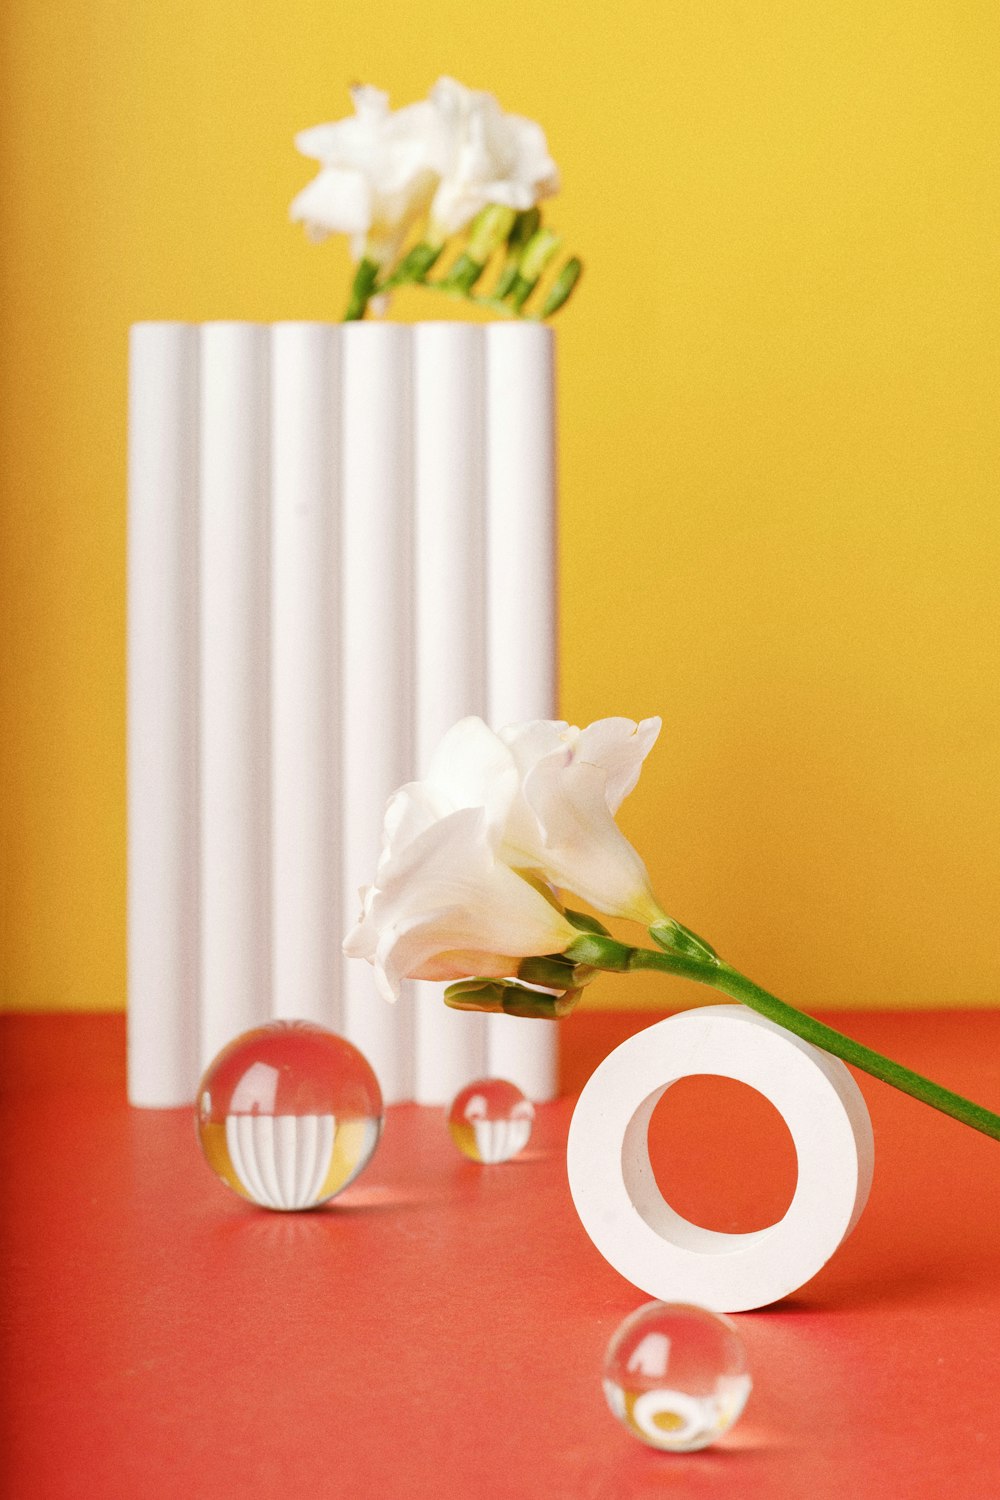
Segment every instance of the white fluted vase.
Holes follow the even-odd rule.
[[[398,785],[421,774],[433,746],[456,719],[475,713],[494,725],[556,715],[556,496],[553,334],[539,324],[143,324],[131,333],[129,567],[129,1091],[133,1103],[157,1107],[193,1100],[200,1068],[234,1035],[269,1018],[305,1017],[340,1031],[366,1054],[387,1100],[444,1103],[476,1076],[505,1076],[538,1101],[556,1092],[555,1024],[449,1012],[438,985],[414,984],[395,1008],[378,997],[368,965],[344,959],[339,947],[377,864],[385,802]],[[268,1167],[276,1197],[305,1191],[298,1161],[279,1152]]]

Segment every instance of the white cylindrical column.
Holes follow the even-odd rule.
[[[268,691],[269,590],[268,585],[269,338],[266,326],[242,323],[208,323],[201,332],[201,516],[200,597],[201,619],[201,1056],[205,1064],[235,1035],[268,1019],[270,982]]]
[[[342,859],[345,927],[353,926],[359,913],[358,888],[373,881],[380,848],[385,806],[390,795],[413,774],[412,735],[412,334],[405,325],[352,323],[343,327],[342,448]],[[392,1007],[378,995],[369,965],[343,959],[343,1033],[363,1052],[377,1074],[386,1103],[413,1098],[412,993],[407,985],[400,1003]]]
[[[551,329],[536,324],[498,323],[486,327],[488,720],[495,729],[523,720],[557,716],[556,640],[556,487],[554,338]],[[489,1074],[510,1079],[535,1101],[553,1098],[557,1087],[556,1024],[502,1016],[488,1017],[487,1053]]]
[[[131,329],[129,368],[127,743],[128,795],[128,1089],[131,1104],[155,1107],[178,1106],[194,1099],[198,1076],[197,555],[198,407],[198,335],[195,326],[177,323],[143,323]]]
[[[470,714],[486,716],[485,579],[485,449],[484,398],[485,344],[483,330],[470,324],[423,323],[414,330],[415,617],[416,623],[416,768],[422,777],[436,745],[453,723]],[[420,1103],[448,1103],[463,1086],[486,1071],[486,1017],[447,1010],[443,1000],[443,984],[416,983],[415,1098]]]
[[[339,1023],[340,956],[339,807],[339,618],[338,599],[340,412],[339,379],[339,328],[326,323],[278,323],[271,328],[271,823],[272,1017],[313,1021],[335,1028]]]

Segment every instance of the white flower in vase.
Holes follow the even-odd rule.
[[[429,98],[434,114],[432,154],[439,181],[430,208],[431,240],[442,240],[466,227],[488,205],[499,205],[518,211],[526,211],[559,190],[559,172],[549,153],[545,135],[538,123],[518,115],[505,113],[493,95],[471,89],[445,76],[434,85]]]
[[[304,222],[311,237],[319,241],[336,232],[348,235],[355,260],[365,255],[380,266],[393,263],[411,227],[426,213],[439,181],[430,157],[436,122],[432,107],[426,100],[391,112],[387,94],[371,86],[357,85],[350,90],[356,114],[343,120],[316,126],[298,133],[295,143],[301,153],[322,163],[320,173],[294,199],[289,210],[293,220]]]
[[[351,90],[356,113],[351,118],[302,130],[296,137],[297,149],[321,163],[319,175],[294,198],[290,212],[316,241],[334,234],[347,234],[357,267],[344,318],[349,322],[386,309],[388,294],[407,283],[430,287],[483,305],[504,316],[549,318],[566,303],[581,275],[583,265],[575,255],[566,261],[541,299],[540,311],[532,313],[527,304],[562,245],[559,235],[541,221],[540,202],[558,191],[560,177],[539,124],[503,110],[494,96],[442,77],[426,99],[392,112],[385,92],[360,84]],[[497,251],[503,251],[502,271],[489,293],[476,284]],[[449,248],[457,252],[444,276],[429,277]]]

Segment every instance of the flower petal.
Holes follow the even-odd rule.
[[[397,993],[400,977],[423,977],[440,971],[441,955],[459,952],[478,956],[476,972],[510,974],[511,957],[535,956],[564,950],[577,934],[561,912],[524,879],[495,857],[485,811],[480,808],[465,808],[440,819],[380,865],[376,883],[359,923],[346,938],[344,952],[374,961],[383,993]],[[465,977],[465,972],[450,972],[443,977]]]
[[[429,98],[438,123],[432,138],[432,161],[441,180],[430,209],[432,221],[441,233],[450,235],[464,228],[482,208],[493,203],[524,210],[558,189],[558,172],[548,152],[543,131],[535,122],[503,112],[495,97],[487,92],[471,90],[445,76],[434,85]]]
[[[500,736],[494,733],[481,718],[471,716],[457,722],[441,740],[430,761],[425,784],[433,797],[451,809],[480,807],[485,810],[489,827],[496,827],[504,821],[519,784],[517,769],[512,755]]]
[[[644,759],[654,745],[662,727],[662,720],[657,716],[637,722],[624,718],[607,718],[596,721],[581,731],[574,745],[573,759],[602,767],[607,773],[606,794],[609,807],[613,813],[617,811],[625,797],[633,790],[638,780]]]
[[[454,809],[434,796],[425,782],[410,782],[398,789],[389,800],[386,809],[383,832],[383,858],[395,858],[418,837],[442,817]]]
[[[292,201],[289,214],[293,220],[304,222],[312,228],[327,233],[357,234],[366,232],[371,220],[371,191],[364,177],[357,171],[326,166]]]
[[[462,912],[443,909],[416,916],[385,929],[380,938],[375,957],[376,982],[382,996],[392,1002],[397,1001],[402,983],[406,978],[442,981],[465,978],[471,975],[503,978],[515,973],[520,960],[517,956],[499,955],[491,951],[441,949],[450,928],[461,924]]]
[[[524,797],[541,830],[541,848],[536,851],[537,868],[551,881],[605,913],[623,916],[649,925],[664,915],[652,894],[648,874],[640,856],[617,827],[606,794],[607,773],[600,767],[581,762],[560,765],[555,755],[542,760],[525,779]]]
[[[394,260],[412,224],[427,208],[438,180],[431,161],[432,140],[437,123],[435,112],[427,100],[394,112],[389,110],[387,94],[361,84],[351,90],[356,112],[352,117],[302,130],[295,138],[299,151],[320,161],[324,169],[319,178],[298,196],[292,206],[292,218],[304,220],[313,238],[341,232],[351,236],[354,256],[366,252],[381,263]],[[356,182],[350,201],[329,173],[354,175]]]

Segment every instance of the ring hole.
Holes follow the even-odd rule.
[[[696,1074],[682,1077],[667,1088],[653,1109],[648,1128],[649,1159],[659,1192],[674,1211],[689,1222],[709,1230],[733,1234],[749,1233],[767,1228],[783,1219],[791,1203],[797,1183],[797,1161],[794,1142],[782,1115],[761,1092],[739,1081],[714,1075]]]

